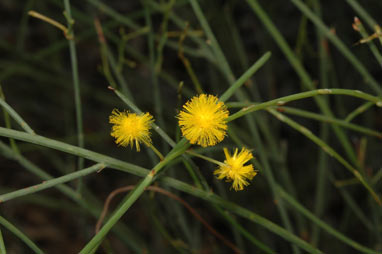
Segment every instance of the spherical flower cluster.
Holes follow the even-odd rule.
[[[183,136],[192,144],[197,144],[203,147],[211,146],[215,145],[223,140],[226,134],[227,126],[226,120],[229,115],[229,113],[224,103],[219,101],[218,98],[212,95],[202,94],[194,97],[183,106],[183,110],[178,114],[179,123]]]
[[[113,125],[112,129],[111,134],[116,140],[115,141],[118,145],[125,146],[131,145],[129,146],[133,147],[134,143],[138,152],[140,150],[140,143],[143,143],[149,146],[151,145],[151,141],[150,134],[149,130],[153,121],[153,117],[148,113],[141,114],[131,113],[127,112],[129,111],[120,112],[115,108],[109,118],[109,122]]]
[[[245,186],[249,185],[248,180],[252,180],[257,173],[254,169],[252,164],[243,165],[253,158],[252,153],[248,150],[244,148],[238,154],[238,148],[235,149],[233,156],[230,155],[227,148],[224,148],[224,152],[226,157],[224,164],[214,171],[214,174],[218,175],[217,178],[220,179],[226,178],[226,181],[230,182],[233,181],[232,186],[236,191],[243,190]]]

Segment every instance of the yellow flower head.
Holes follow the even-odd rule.
[[[222,141],[226,135],[227,125],[226,120],[229,115],[229,113],[224,103],[219,101],[218,98],[212,95],[202,94],[198,96],[195,96],[183,106],[183,110],[178,114],[179,123],[183,136],[190,141],[191,144],[198,144],[203,147],[212,146]]]
[[[139,143],[142,142],[147,145],[151,145],[151,141],[149,129],[151,124],[153,121],[152,116],[148,113],[141,114],[129,113],[128,111],[120,112],[115,108],[109,118],[109,123],[113,124],[111,134],[112,137],[116,138],[115,142],[119,145],[125,146],[130,145],[132,148],[135,142],[137,151],[140,151]]]
[[[254,157],[248,149],[242,148],[241,152],[238,155],[238,148],[235,149],[233,156],[230,155],[227,148],[224,148],[224,152],[226,157],[224,164],[214,171],[214,174],[218,175],[217,178],[220,179],[226,178],[226,181],[229,182],[233,181],[232,186],[236,191],[243,190],[245,186],[249,185],[248,180],[252,180],[257,173],[254,169],[252,164],[248,165],[243,165]]]

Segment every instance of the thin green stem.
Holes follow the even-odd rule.
[[[161,160],[165,159],[164,158],[163,154],[153,145],[151,143],[149,146],[153,151],[159,158]]]
[[[43,181],[42,183],[12,192],[5,194],[0,195],[0,203],[1,203],[20,197],[41,191],[73,180],[101,170],[105,167],[105,165],[101,163],[99,163],[85,169],[79,170],[73,173],[68,174],[63,176],[46,181]]]
[[[228,100],[235,92],[238,89],[247,81],[268,61],[271,56],[271,52],[266,52],[263,56],[256,61],[243,75],[238,79],[221,95],[219,99],[224,102]]]
[[[382,179],[382,168],[380,168],[378,172],[373,176],[372,183],[374,185],[376,185],[378,182],[379,181]]]
[[[149,57],[150,68],[151,76],[151,80],[153,88],[152,90],[154,102],[154,108],[155,112],[159,125],[164,126],[163,109],[162,103],[162,99],[159,82],[158,77],[159,69],[157,70],[155,65],[157,61],[160,62],[161,52],[163,48],[163,44],[161,47],[161,43],[164,43],[167,39],[164,33],[160,40],[159,46],[160,46],[159,52],[155,52],[154,41],[155,33],[153,29],[151,18],[150,8],[146,2],[148,0],[142,0],[145,10],[144,15],[145,13],[145,20],[146,24],[149,28],[149,31],[147,35],[148,39]],[[163,149],[168,152],[166,141],[162,140]],[[167,25],[167,21],[163,21],[166,23]]]
[[[192,151],[193,150],[187,150],[186,153],[195,157],[197,157],[210,162],[219,166],[224,166],[225,164],[221,162],[211,158],[197,153]]]
[[[285,113],[300,116],[306,118],[315,119],[313,120],[321,121],[325,123],[329,123],[338,125],[367,135],[374,136],[380,138],[382,138],[382,132],[380,132],[373,130],[354,124],[352,124],[344,120],[340,120],[335,118],[333,118],[319,114],[310,112],[304,110],[288,107],[279,107],[281,108],[277,108],[277,110],[283,113]]]
[[[124,15],[120,14],[113,9],[108,6],[100,1],[101,0],[87,0],[88,2],[98,8],[103,12],[108,15],[112,17],[116,20],[125,25],[135,30],[139,29],[139,26],[129,18]]]
[[[192,7],[196,16],[197,16],[198,20],[211,43],[211,46],[214,54],[217,59],[218,66],[226,77],[229,82],[234,82],[235,78],[235,77],[230,67],[228,62],[223,53],[218,42],[213,33],[209,25],[207,20],[204,15],[203,12],[200,7],[197,0],[189,0]]]
[[[11,149],[6,145],[4,143],[0,142],[0,151],[4,157],[16,161],[26,168],[28,171],[44,180],[48,180],[53,179],[53,177],[32,163],[20,154],[18,153],[14,153],[12,149]],[[76,201],[80,200],[78,193],[76,193],[69,187],[65,185],[58,185],[57,187],[60,191],[64,193],[74,200]]]
[[[254,245],[256,246],[264,252],[261,253],[266,253],[270,254],[275,253],[275,251],[271,249],[266,245],[264,243],[257,239],[241,225],[235,221],[234,217],[219,207],[217,206],[215,206],[215,207],[221,216],[227,221],[235,228],[246,238]]]
[[[118,209],[110,218],[100,230],[86,245],[79,253],[81,254],[85,254],[93,252],[98,247],[102,240],[106,235],[119,220],[131,206],[141,195],[144,191],[147,186],[151,184],[154,174],[150,173],[129,193],[123,203]]]
[[[318,154],[318,160],[317,167],[315,192],[314,207],[314,215],[320,218],[322,215],[326,205],[328,199],[326,193],[327,190],[326,185],[327,174],[329,165],[328,164],[328,157],[326,153],[321,149],[319,149]],[[330,87],[328,75],[330,62],[329,55],[325,44],[327,40],[323,33],[316,27],[317,44],[319,48],[319,55],[320,63],[319,67],[320,77],[320,83],[322,83],[322,87],[326,88]],[[314,246],[318,246],[321,230],[316,224],[313,224],[311,230],[311,242]],[[329,124],[322,123],[320,127],[320,138],[325,142],[327,142],[329,135]],[[314,0],[312,3],[314,10],[317,16],[322,17],[322,13],[320,0]],[[326,103],[328,103],[328,98],[326,98]],[[327,117],[331,117],[332,116],[324,115]]]
[[[0,224],[6,228],[22,241],[35,253],[39,254],[43,254],[44,252],[31,240],[21,231],[12,224],[7,220],[4,217],[0,216]]]
[[[5,125],[5,127],[11,129],[12,127],[10,126],[12,126],[9,114],[5,108],[3,106],[3,113]],[[10,143],[11,146],[15,153],[19,153],[19,150],[17,145],[14,139],[9,139]],[[1,84],[0,85],[0,98],[5,101],[5,96],[3,92]]]
[[[0,98],[0,104],[7,113],[19,124],[22,129],[31,134],[35,134],[35,132],[33,130],[20,116],[12,107],[7,104],[3,98]]]
[[[0,254],[6,254],[6,250],[4,242],[2,232],[0,228]]]
[[[231,115],[227,120],[228,122],[243,116],[249,113],[265,109],[272,106],[282,106],[289,102],[306,98],[313,97],[319,95],[328,95],[332,94],[341,95],[346,95],[363,99],[371,102],[377,106],[382,108],[382,99],[378,97],[356,90],[344,89],[317,89],[319,90],[314,90],[295,94],[287,96],[282,97],[262,103],[257,104],[243,103],[237,103],[233,104],[228,102],[228,106],[233,107],[245,107],[236,113]]]
[[[324,150],[320,149],[318,154],[317,177],[315,195],[314,213],[319,219],[322,215],[325,207],[326,197],[326,183],[328,167],[328,156]],[[311,242],[314,246],[318,245],[320,234],[320,229],[315,223],[312,227],[311,236]],[[324,142],[327,142],[329,135],[329,126],[322,124],[321,130],[320,137]]]
[[[363,113],[369,108],[373,106],[374,106],[375,103],[370,101],[368,101],[355,109],[355,110],[348,114],[344,121],[347,122],[351,122],[354,118]]]
[[[335,185],[345,201],[347,205],[358,218],[364,225],[364,226],[370,230],[374,230],[372,224],[363,211],[359,205],[354,199],[351,194],[345,191],[345,189],[339,186],[338,186],[337,182],[334,177],[332,172],[329,173],[329,178],[331,182]],[[357,185],[359,183],[357,179],[353,178],[352,179],[352,180],[356,180]]]
[[[29,11],[33,8],[34,2],[34,0],[30,0],[26,2],[26,3],[23,10],[23,14],[20,22],[18,34],[17,39],[16,47],[19,52],[24,52],[24,48],[25,40],[27,34],[28,24],[28,20],[29,16],[28,11]]]
[[[74,91],[74,96],[76,115],[77,138],[78,146],[80,147],[84,147],[83,125],[82,118],[82,112],[80,86],[78,70],[77,56],[75,43],[74,38],[75,40],[73,29],[74,19],[73,21],[71,13],[70,0],[64,0],[65,11],[68,23],[68,36],[73,39],[68,40],[70,53],[72,72],[73,83]],[[84,162],[84,158],[78,158],[77,169],[83,168]],[[82,183],[81,178],[78,184],[78,192],[81,193],[81,187]]]
[[[163,58],[163,49],[165,44],[167,40],[167,36],[168,26],[169,16],[175,3],[176,3],[176,0],[169,0],[169,2],[165,4],[165,9],[163,15],[163,20],[160,27],[161,29],[161,35],[157,48],[157,53],[155,67],[154,69],[156,73],[160,72],[162,68]]]
[[[346,244],[363,253],[367,253],[374,254],[377,252],[364,246],[363,246],[347,237],[328,225],[328,224],[323,221],[319,219],[307,209],[304,207],[288,194],[280,187],[279,186],[279,190],[280,194],[284,200],[288,202],[292,207],[301,213],[317,225],[322,228],[329,234],[334,236],[338,239],[342,241]]]
[[[316,136],[309,130],[296,122],[276,111],[271,109],[267,110],[278,119],[283,122],[287,124],[311,140],[323,149],[327,153],[334,158],[353,174],[364,186],[369,192],[378,204],[382,206],[382,203],[379,197],[357,169],[356,169],[332,148],[326,144],[326,143]]]

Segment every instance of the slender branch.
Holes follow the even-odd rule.
[[[4,217],[0,216],[0,224],[4,227],[8,229],[10,231],[16,236],[20,239],[32,250],[37,254],[43,254],[44,252],[31,240],[20,230],[17,228],[7,220]]]
[[[226,121],[231,121],[238,118],[243,116],[249,113],[268,108],[272,106],[282,106],[289,102],[306,98],[313,97],[319,95],[346,95],[355,97],[363,99],[374,103],[377,107],[382,107],[382,98],[378,97],[356,90],[344,89],[317,89],[319,90],[314,90],[295,94],[279,98],[262,103],[257,104],[249,103],[228,103],[228,106],[233,107],[245,107],[236,113],[230,116]]]
[[[94,172],[102,170],[105,166],[104,164],[100,163],[99,163],[85,169],[79,170],[73,173],[68,174],[63,176],[46,181],[44,181],[40,184],[35,185],[25,188],[14,191],[6,194],[0,195],[0,203],[1,203],[20,197],[41,191],[72,180],[85,176]]]
[[[84,147],[83,125],[82,116],[82,110],[80,94],[80,86],[78,70],[77,56],[75,44],[75,40],[68,40],[69,45],[71,62],[74,91],[74,97],[76,113],[77,137],[78,147]],[[69,32],[71,37],[74,38],[74,33],[72,27],[74,23],[71,15],[70,0],[64,0],[65,10],[65,15],[68,21]],[[78,158],[77,169],[83,168],[84,162],[83,158]],[[82,178],[78,181],[78,187],[77,189],[79,193],[81,192]]]

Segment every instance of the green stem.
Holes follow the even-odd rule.
[[[318,158],[316,178],[315,194],[314,203],[314,215],[319,218],[321,217],[325,208],[328,199],[326,193],[326,183],[328,168],[328,157],[326,153],[321,149],[319,149],[318,154]],[[320,63],[319,67],[320,77],[320,82],[323,88],[327,88],[330,87],[328,77],[330,61],[328,52],[326,47],[324,46],[327,40],[323,33],[316,27],[315,31],[316,33],[317,39],[316,39],[319,51],[319,55]],[[319,227],[314,223],[311,228],[311,242],[314,246],[318,246],[321,231]],[[320,138],[325,142],[327,142],[329,135],[329,125],[323,123],[320,127]],[[322,19],[322,12],[320,0],[314,0],[312,3],[315,13]],[[328,98],[325,99],[326,103],[328,103]],[[324,115],[327,117],[332,117],[328,115]]]
[[[162,154],[154,145],[150,144],[149,146],[153,151],[159,158],[161,160],[165,159],[164,158],[164,156]]]
[[[374,105],[374,102],[368,101],[370,102],[367,102],[358,107],[347,116],[344,121],[346,122],[350,122],[356,117],[366,111],[366,110]]]
[[[362,253],[367,253],[374,254],[377,252],[376,251],[365,247],[361,245],[340,233],[340,232],[331,227],[327,224],[312,214],[309,210],[304,207],[288,194],[280,187],[279,188],[279,192],[283,199],[286,201],[293,207],[298,211],[308,218],[317,225],[322,228],[329,234],[333,235],[334,236],[348,245],[359,251],[362,251]]]
[[[5,108],[3,106],[3,115],[4,119],[5,127],[11,129],[12,127],[9,114]],[[17,145],[14,139],[9,139],[9,141],[10,145],[15,153],[19,153],[19,150]],[[5,96],[2,90],[2,87],[0,83],[0,98],[5,101]]]
[[[19,124],[22,129],[31,134],[35,134],[35,133],[31,127],[25,122],[15,110],[6,103],[4,99],[0,98],[0,104],[7,113]]]
[[[247,81],[268,61],[271,56],[271,52],[267,52],[252,65],[240,78],[235,81],[233,85],[232,85],[221,95],[219,99],[224,102],[228,100],[235,92],[238,89]]]
[[[231,224],[232,224],[234,228],[235,228],[244,236],[251,242],[265,253],[271,254],[276,252],[275,251],[271,249],[266,245],[264,243],[257,239],[249,232],[242,226],[238,223],[236,221],[231,215],[218,206],[215,206],[216,209],[223,218]]]
[[[318,155],[317,175],[315,195],[314,213],[319,219],[322,215],[325,207],[326,198],[327,199],[325,194],[327,193],[326,183],[328,167],[328,156],[324,150],[320,149]],[[311,232],[311,242],[314,246],[318,246],[319,239],[320,235],[320,228],[315,224],[313,224]],[[320,137],[324,142],[327,142],[329,135],[329,126],[322,124],[321,130]]]
[[[231,103],[227,104],[232,107],[240,107],[247,106],[236,113],[231,115],[227,120],[228,122],[243,116],[251,112],[265,109],[272,106],[282,106],[286,103],[292,101],[298,100],[319,95],[327,95],[332,94],[353,96],[359,98],[372,102],[378,106],[378,107],[382,107],[382,99],[378,97],[356,90],[344,89],[317,89],[319,90],[314,90],[295,94],[279,98],[262,103],[257,104],[241,103],[237,103],[235,104]]]
[[[76,50],[75,43],[74,39],[75,39],[73,30],[72,28],[74,21],[71,14],[70,1],[68,0],[64,0],[65,12],[67,16],[68,22],[68,26],[70,35],[68,34],[72,39],[68,40],[70,53],[72,73],[74,92],[75,107],[76,113],[77,139],[78,145],[80,147],[84,147],[83,125],[82,118],[82,110],[80,94],[80,87],[78,71],[78,67]],[[84,158],[78,158],[77,169],[83,168],[84,162]],[[78,184],[78,192],[81,193],[81,187],[82,183],[81,178]]]
[[[364,213],[359,204],[353,197],[352,195],[345,191],[345,189],[341,187],[337,187],[336,181],[334,177],[332,172],[329,172],[329,178],[333,185],[335,185],[342,196],[347,205],[352,211],[355,215],[364,225],[367,228],[371,231],[374,230],[372,224],[369,219]],[[354,178],[352,179],[356,180],[358,185],[358,180]]]
[[[1,203],[20,197],[41,191],[55,186],[87,175],[92,173],[96,171],[102,170],[105,166],[104,164],[100,163],[99,163],[85,169],[79,170],[73,173],[68,174],[63,176],[46,181],[44,181],[40,184],[39,184],[22,189],[16,190],[16,191],[5,194],[0,195],[0,203]]]
[[[332,148],[319,138],[312,133],[311,131],[299,124],[289,118],[274,110],[270,109],[268,111],[278,119],[283,122],[287,124],[311,140],[322,148],[328,154],[333,157],[347,169],[360,181],[373,197],[380,206],[382,203],[379,197],[372,188],[362,176],[359,171],[352,166],[341,156]]]
[[[139,29],[138,25],[134,22],[124,15],[122,15],[117,12],[116,11],[105,4],[98,0],[87,0],[88,2],[98,8],[103,12],[108,15],[112,17],[116,20],[125,25],[135,30]]]
[[[44,252],[31,240],[21,231],[18,229],[7,220],[4,217],[0,216],[0,224],[4,226],[6,228],[21,240],[35,253],[39,254],[43,254]]]
[[[163,113],[162,99],[158,77],[159,70],[156,69],[156,61],[160,64],[162,55],[161,49],[163,49],[163,45],[167,38],[165,35],[166,31],[164,31],[163,35],[160,39],[158,52],[155,51],[154,42],[155,32],[152,23],[150,9],[146,1],[148,0],[142,0],[145,10],[144,15],[145,13],[145,20],[146,24],[149,28],[148,37],[149,59],[151,76],[152,88],[152,93],[154,104],[154,108],[157,120],[159,125],[165,126],[164,122]],[[168,152],[168,147],[165,141],[166,140],[162,140],[162,144],[163,152]],[[163,21],[166,23],[167,25],[167,21]]]
[[[221,162],[211,158],[197,153],[190,150],[187,150],[186,153],[191,155],[195,157],[197,157],[210,162],[219,166],[224,166],[225,164]]]
[[[1,228],[0,230],[0,254],[6,254],[6,250],[3,238]]]
[[[229,82],[234,82],[235,78],[233,72],[232,72],[227,60],[224,55],[207,21],[199,5],[197,0],[189,0],[192,7],[196,16],[197,16],[198,20],[207,36],[211,43],[211,47],[216,58],[218,58],[215,60],[219,63],[218,66],[226,77]]]
[[[154,174],[151,173],[145,177],[127,196],[126,200],[111,217],[100,230],[86,245],[79,253],[82,254],[91,253],[94,249],[98,247],[102,240],[111,229],[119,220],[131,206],[141,195],[145,189],[152,181]]]
[[[380,138],[382,138],[382,133],[377,131],[373,130],[354,124],[348,122],[344,120],[340,120],[335,118],[333,118],[319,114],[310,112],[303,110],[298,109],[289,107],[279,107],[281,108],[277,108],[277,110],[283,113],[285,113],[299,116],[312,119],[326,123],[336,124],[337,125],[368,135],[374,136]]]

